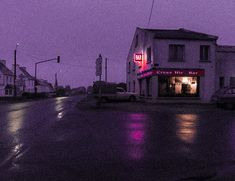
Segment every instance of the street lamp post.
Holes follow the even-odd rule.
[[[35,75],[34,88],[35,97],[37,93],[37,83],[38,85],[37,80],[37,66],[38,64],[47,62],[57,60],[57,63],[60,63],[60,56],[57,56],[57,58],[47,59],[49,60],[40,61],[35,63]]]
[[[16,60],[17,48],[19,45],[19,43],[16,43],[16,47],[14,51],[14,80],[13,85],[14,83],[13,87],[14,85],[14,99],[17,95],[16,86]]]

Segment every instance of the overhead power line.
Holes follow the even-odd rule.
[[[149,17],[147,26],[148,28],[151,20],[151,18],[153,9],[155,0],[152,0],[152,4]]]

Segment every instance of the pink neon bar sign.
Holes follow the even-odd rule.
[[[141,62],[143,58],[143,55],[141,53],[137,53],[135,54],[134,55],[134,61]]]

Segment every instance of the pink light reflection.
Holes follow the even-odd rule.
[[[127,136],[128,152],[129,158],[133,159],[134,160],[139,160],[143,158],[144,156],[144,147],[146,136],[146,120],[147,118],[145,114],[141,113],[133,113],[129,115],[129,118],[126,126],[127,130]]]
[[[136,131],[131,131],[130,134],[130,143],[135,144],[143,144],[144,142],[144,131],[142,130],[138,130]]]

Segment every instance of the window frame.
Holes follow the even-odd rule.
[[[128,62],[128,66],[127,70],[128,68],[127,73],[130,73],[131,67],[131,62]]]
[[[211,62],[211,57],[210,59],[211,53],[210,54],[211,50],[210,45],[200,45],[200,50],[199,57],[200,55],[199,59],[200,57],[200,62]],[[207,51],[207,55],[205,55],[205,52]],[[206,48],[206,51],[205,50]]]
[[[185,62],[185,45],[183,44],[169,44],[168,61],[171,62]],[[181,58],[179,57],[180,55],[180,53],[182,57]],[[182,52],[179,51],[183,50],[182,51]]]
[[[225,84],[225,80],[224,76],[220,76],[219,79],[219,87],[220,89],[226,87],[224,86]]]
[[[135,37],[135,48],[137,48],[139,44],[139,37],[138,33]]]
[[[152,61],[152,50],[151,46],[149,46],[146,51],[147,60],[147,64],[150,64]]]

